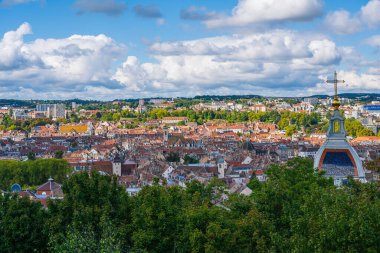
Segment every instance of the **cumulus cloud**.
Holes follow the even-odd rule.
[[[341,34],[352,34],[357,32],[361,30],[362,24],[362,20],[358,17],[354,17],[347,11],[343,10],[339,10],[328,14],[324,22],[325,26],[336,33]]]
[[[370,0],[367,4],[361,8],[360,15],[361,19],[370,27],[373,28],[378,26],[379,24],[380,26],[380,14],[379,16],[380,10],[380,0]]]
[[[89,87],[105,87],[109,89],[121,88],[119,84],[114,82],[110,82],[111,70],[111,66],[113,62],[126,52],[125,46],[118,44],[110,38],[104,35],[91,36],[73,35],[69,37],[61,39],[39,39],[26,43],[22,40],[24,36],[31,33],[31,27],[28,23],[24,23],[15,31],[6,32],[0,42],[0,50],[2,53],[0,60],[0,87],[6,88],[8,92],[31,89],[37,92],[49,93],[50,92],[83,92]]]
[[[154,94],[163,91],[176,92],[193,96],[197,91],[204,92],[208,90],[234,93],[239,92],[250,92],[277,89],[288,93],[303,87],[307,87],[316,83],[321,72],[335,68],[342,58],[334,42],[320,36],[302,35],[293,31],[276,30],[271,32],[256,34],[213,37],[203,39],[186,41],[154,43],[150,48],[151,55],[156,59],[157,63],[140,63],[136,57],[130,57],[118,70],[112,79],[125,85],[126,89],[142,92],[148,90]]]
[[[321,77],[325,77],[336,69],[343,69],[347,66],[356,66],[346,71],[344,78],[355,84],[350,88],[363,91],[368,90],[373,92],[378,90],[379,62],[367,61],[353,47],[339,47],[330,39],[324,35],[302,33],[290,30],[272,30],[262,33],[240,34],[210,37],[201,39],[167,42],[157,42],[150,45],[149,52],[154,61],[143,62],[134,56],[127,55],[125,46],[104,35],[91,36],[75,35],[60,39],[37,39],[26,43],[23,38],[32,32],[31,26],[25,22],[16,30],[5,33],[0,42],[0,50],[2,54],[0,61],[0,92],[3,96],[19,98],[67,98],[71,97],[107,99],[131,97],[164,96],[190,96],[202,94],[226,94],[297,95],[314,94],[320,90],[324,93],[329,90],[326,86],[317,86],[321,81]],[[377,43],[376,37],[367,43]],[[125,61],[119,65],[114,65],[121,60]]]
[[[308,48],[309,46],[309,49],[312,53],[313,57],[310,59],[310,63],[318,65],[322,65],[324,66],[328,65],[337,64],[340,62],[341,58],[340,52],[338,50],[334,42],[333,42],[329,40],[326,39],[322,40],[315,40],[310,42]]]
[[[364,29],[365,27],[374,28],[378,27],[380,24],[380,0],[370,0],[366,5],[362,6],[360,10],[356,13],[352,14],[345,10],[339,10],[329,13],[326,17],[324,23],[325,27],[329,29],[338,34],[353,34],[358,32]]]
[[[127,8],[127,4],[123,1],[113,0],[78,0],[74,3],[74,7],[78,10],[78,14],[89,13],[101,13],[109,15],[119,15],[123,13]]]
[[[208,20],[204,21],[209,28],[232,26],[244,26],[252,24],[277,22],[292,21],[303,21],[310,20],[322,14],[323,8],[322,0],[296,0],[298,1],[290,0],[239,0],[238,4],[232,11],[231,15]]]
[[[162,18],[163,15],[158,7],[154,5],[136,5],[133,9],[136,15],[146,18]]]
[[[14,69],[20,67],[28,62],[33,61],[33,56],[28,55],[23,53],[23,39],[24,35],[30,34],[32,33],[31,26],[27,23],[23,23],[16,31],[12,31],[5,33],[0,43],[0,52],[2,52],[2,57],[0,57],[0,70],[9,69]]]
[[[374,36],[373,36],[365,40],[365,43],[371,46],[377,48],[375,49],[380,50],[380,35],[376,35]]]
[[[339,91],[340,93],[349,92],[359,92],[357,91],[363,92],[367,91],[368,92],[374,92],[379,91],[380,76],[380,72],[373,69],[366,72],[362,73],[355,71],[338,71],[338,75],[339,79],[345,80],[345,84],[340,86]],[[320,81],[317,85],[308,89],[308,92],[312,94],[318,94],[324,93],[325,95],[327,89],[325,80],[329,79],[327,75],[320,75],[319,77]],[[328,93],[332,94],[332,88],[330,87],[331,92]],[[329,77],[331,77],[331,73]]]

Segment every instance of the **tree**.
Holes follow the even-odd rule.
[[[112,116],[112,120],[115,121],[119,121],[120,119],[120,114],[118,113],[114,113]]]
[[[177,247],[181,244],[182,235],[181,231],[185,225],[182,219],[182,213],[186,205],[184,191],[177,187],[172,187],[166,188],[159,185],[155,185],[146,187],[140,192],[138,198],[135,199],[132,213],[133,229],[133,234],[132,238],[133,244],[132,252],[166,252],[177,251]]]
[[[64,152],[62,151],[56,151],[55,154],[54,158],[57,159],[62,159],[63,157]]]
[[[311,160],[299,159],[290,160],[286,165],[273,165],[267,172],[269,180],[253,192],[251,196],[259,214],[265,217],[263,221],[266,225],[266,229],[262,228],[256,232],[265,243],[263,245],[269,247],[270,251],[323,252],[349,251],[362,252],[376,252],[380,249],[380,245],[376,243],[376,238],[380,232],[380,214],[375,211],[380,209],[380,194],[375,184],[362,184],[351,180],[348,186],[339,189],[334,186],[332,180],[314,172]]]
[[[66,178],[72,169],[66,161],[62,159],[59,160],[55,159],[36,159],[38,160],[18,161],[8,161],[6,160],[0,161],[0,188],[9,189],[10,186],[15,183],[19,183],[21,185],[37,186],[47,182],[48,178],[51,177],[56,181],[62,183]]]
[[[185,121],[179,121],[177,124],[177,126],[184,126],[185,125]]]
[[[184,164],[195,164],[199,163],[199,160],[193,156],[186,154],[184,157]]]
[[[95,116],[98,120],[99,119],[102,117],[102,114],[99,112],[96,112]]]
[[[47,245],[48,239],[45,227],[46,216],[46,212],[40,203],[31,202],[28,198],[21,198],[16,195],[6,195],[4,196],[0,195],[0,244],[1,252],[47,252]]]
[[[78,116],[76,115],[78,114],[72,113],[70,117],[70,122],[75,123],[79,122],[80,120]]]
[[[367,161],[365,164],[366,169],[371,171],[380,172],[380,157],[375,161]]]
[[[167,155],[166,160],[166,161],[171,162],[179,162],[180,160],[180,158],[179,153],[175,152],[171,152]]]
[[[28,152],[27,155],[28,160],[31,160],[32,161],[36,159],[36,155],[32,152]]]
[[[355,137],[366,136],[372,136],[374,135],[373,131],[364,127],[360,121],[353,118],[351,118],[345,120],[345,126],[347,134],[355,138]]]
[[[104,176],[95,171],[90,174],[85,172],[74,174],[67,180],[63,184],[62,189],[65,196],[63,200],[59,201],[51,201],[49,204],[50,218],[48,224],[51,245],[58,245],[58,249],[71,249],[77,245],[82,244],[84,239],[77,235],[85,233],[89,236],[88,244],[84,245],[83,252],[101,252],[101,248],[110,248],[113,243],[116,248],[125,250],[130,244],[131,240],[130,235],[131,231],[129,225],[131,222],[131,214],[129,198],[124,188],[118,186],[116,177]]]
[[[373,183],[363,184],[352,179],[344,186],[336,188],[332,179],[314,170],[312,160],[296,158],[284,164],[274,164],[266,170],[268,181],[261,183],[253,176],[248,185],[253,191],[250,197],[226,192],[224,182],[215,177],[205,184],[194,179],[186,183],[186,187],[159,185],[159,178],[154,179],[153,185],[143,187],[137,195],[129,197],[124,187],[119,186],[116,177],[103,176],[96,172],[71,174],[68,179],[65,174],[62,188],[65,195],[64,200],[49,200],[47,210],[39,204],[15,195],[0,195],[0,252],[7,252],[238,252],[380,252],[380,192],[377,185]],[[51,159],[43,163],[43,158],[35,161],[19,162],[0,161],[0,180],[9,182],[9,177],[36,182],[40,175],[55,172],[58,164],[63,164],[63,160]]]
[[[290,125],[285,128],[286,134],[286,136],[291,137],[295,132],[296,134],[297,129],[295,125]]]

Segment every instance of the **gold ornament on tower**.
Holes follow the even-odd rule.
[[[334,89],[335,93],[334,95],[334,99],[332,103],[334,110],[339,110],[340,104],[339,98],[338,95],[338,89],[337,87],[338,83],[345,83],[345,80],[338,80],[337,77],[337,73],[335,70],[334,75],[334,79],[332,80],[327,80],[326,83],[333,83],[334,85]]]

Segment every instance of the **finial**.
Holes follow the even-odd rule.
[[[334,89],[335,93],[334,95],[334,99],[332,103],[334,110],[339,110],[340,104],[340,103],[338,95],[338,91],[337,84],[340,83],[345,83],[345,81],[343,80],[338,80],[337,77],[337,73],[335,70],[334,75],[334,79],[332,80],[327,80],[326,83],[333,83],[334,85]]]

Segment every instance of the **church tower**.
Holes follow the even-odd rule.
[[[167,126],[164,126],[163,129],[163,140],[165,144],[168,142],[169,136],[169,130]]]
[[[330,120],[325,143],[319,149],[315,156],[314,163],[314,168],[319,171],[325,171],[325,175],[334,178],[334,185],[342,185],[346,179],[350,176],[363,182],[365,181],[365,175],[362,163],[357,153],[349,143],[346,138],[346,132],[344,123],[344,119],[341,115],[339,110],[340,104],[337,92],[337,84],[345,82],[342,80],[337,80],[337,74],[335,71],[334,80],[327,81],[327,83],[334,83],[335,93],[334,99],[332,104],[333,108],[333,114]]]
[[[122,175],[122,160],[119,155],[120,154],[116,154],[112,162],[112,171],[113,175],[120,176]]]

